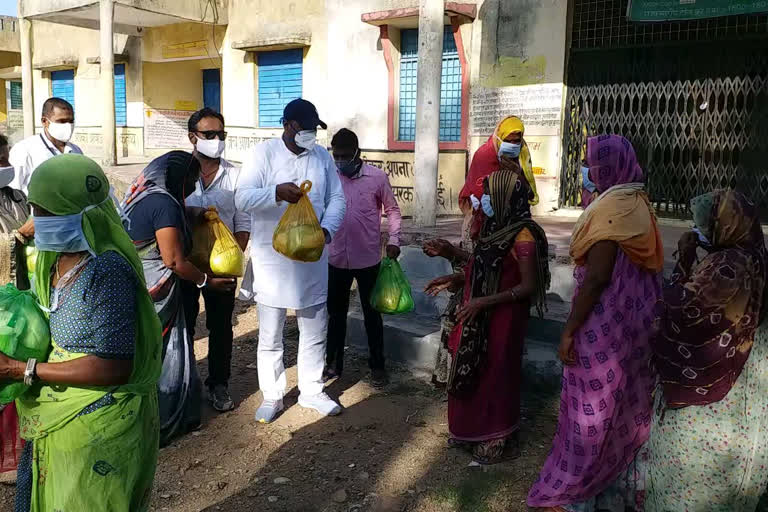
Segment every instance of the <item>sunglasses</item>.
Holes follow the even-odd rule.
[[[203,138],[207,140],[212,140],[218,137],[219,140],[224,141],[227,136],[227,132],[222,130],[222,131],[209,130],[207,131],[198,131],[195,133],[202,135]]]

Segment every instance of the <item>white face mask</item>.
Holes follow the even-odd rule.
[[[198,138],[195,146],[198,152],[207,157],[214,159],[220,158],[224,151],[226,146],[225,142],[218,139],[209,140]]]
[[[7,187],[13,180],[15,176],[15,172],[13,167],[0,167],[0,188]]]
[[[308,150],[311,150],[314,146],[316,144],[317,134],[316,130],[302,130],[295,135],[295,141],[298,147]]]
[[[67,143],[71,138],[73,133],[74,125],[71,123],[61,123],[49,122],[48,128],[48,132],[50,136],[60,142]]]

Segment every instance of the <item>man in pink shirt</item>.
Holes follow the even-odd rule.
[[[381,315],[371,306],[370,299],[377,278],[381,260],[381,219],[382,209],[387,216],[389,228],[389,239],[386,251],[388,258],[397,259],[400,254],[401,213],[386,175],[383,171],[362,161],[358,138],[351,130],[342,129],[331,139],[332,150],[346,199],[346,213],[342,226],[335,235],[330,246],[329,265],[328,309],[329,317],[325,381],[340,376],[342,372],[350,292],[353,280],[357,281],[359,295],[362,305],[369,348],[369,364],[371,371],[371,384],[376,387],[384,387],[388,382],[383,349],[383,324]]]

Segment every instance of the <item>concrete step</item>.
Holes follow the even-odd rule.
[[[401,315],[384,315],[385,354],[388,360],[397,362],[419,372],[431,373],[434,367],[436,354],[441,344],[441,319],[415,313]],[[544,318],[540,318],[532,310],[525,342],[524,367],[525,371],[547,380],[560,375],[562,368],[557,357],[557,350],[563,326],[570,309],[569,303],[553,301]],[[367,353],[367,337],[365,331],[364,320],[356,291],[353,292],[348,320],[348,331],[347,338],[350,348],[361,353]]]

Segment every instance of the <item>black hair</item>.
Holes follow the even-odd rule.
[[[224,126],[225,122],[222,114],[208,107],[206,107],[193,113],[190,117],[188,121],[188,131],[192,133],[197,131],[197,126],[200,121],[204,118],[211,117],[218,119]]]
[[[194,191],[196,182],[199,178],[201,168],[199,160],[190,153],[179,150],[175,150],[167,153],[161,157],[163,161],[159,162],[166,167],[165,180],[166,190],[182,205],[185,198]]]
[[[359,150],[359,141],[357,135],[352,131],[342,127],[333,137],[331,143],[331,147],[342,149],[350,149]]]
[[[67,110],[74,113],[74,109],[72,105],[67,101],[61,98],[55,97],[51,97],[45,101],[42,111],[42,116],[45,117],[53,113],[54,108],[59,108],[63,110]]]
[[[2,148],[8,146],[9,144],[8,138],[4,135],[0,134],[0,148]]]

